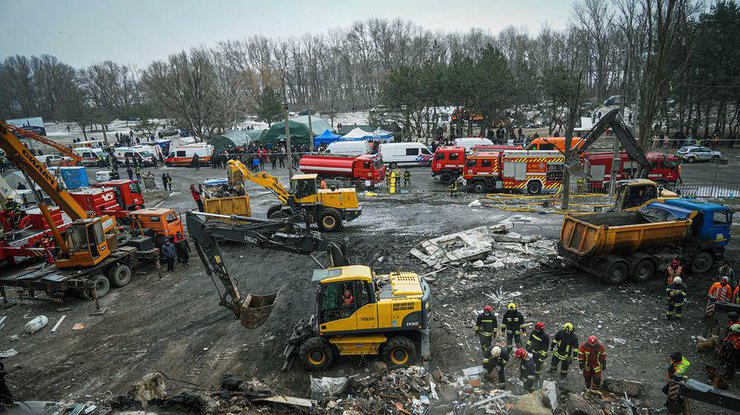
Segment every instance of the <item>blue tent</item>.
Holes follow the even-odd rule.
[[[314,137],[314,145],[328,144],[337,141],[341,136],[333,133],[327,128],[323,133],[319,135]]]

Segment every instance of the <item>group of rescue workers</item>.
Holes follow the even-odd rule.
[[[565,323],[552,339],[546,332],[544,322],[535,322],[533,331],[523,347],[522,335],[526,336],[527,322],[515,303],[509,303],[502,319],[500,329],[501,333],[506,335],[506,343],[503,347],[493,342],[499,327],[496,315],[490,305],[486,305],[477,317],[475,331],[479,338],[483,355],[483,365],[487,372],[487,377],[493,380],[493,371],[496,370],[497,381],[502,384],[506,382],[504,369],[510,358],[513,347],[517,348],[512,356],[518,361],[520,379],[528,391],[532,391],[541,379],[541,373],[549,351],[553,352],[548,372],[555,373],[560,365],[560,378],[566,378],[571,363],[577,358],[584,377],[586,388],[595,390],[600,387],[602,372],[606,370],[606,354],[604,346],[599,342],[596,336],[589,336],[587,341],[580,345],[572,323]]]

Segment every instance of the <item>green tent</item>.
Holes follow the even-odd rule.
[[[288,125],[292,145],[308,145],[309,139],[308,116],[298,116],[289,119]],[[273,143],[285,140],[285,123],[282,121],[274,124],[263,134],[261,141],[265,143]],[[326,120],[315,116],[312,116],[311,121],[311,125],[314,137],[320,135],[326,130],[334,132],[334,130]]]
[[[230,130],[219,136],[208,141],[213,146],[216,151],[220,151],[233,148],[239,146],[246,146],[253,142],[261,139],[261,137],[267,130],[262,129],[258,130]]]

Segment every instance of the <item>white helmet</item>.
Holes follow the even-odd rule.
[[[673,281],[675,283],[682,283],[682,278],[680,277],[675,277]]]
[[[493,357],[499,357],[501,354],[502,349],[498,346],[494,346],[491,351],[492,358]]]

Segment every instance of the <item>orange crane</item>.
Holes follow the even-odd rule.
[[[41,143],[55,149],[63,156],[69,158],[61,160],[60,166],[74,166],[81,162],[83,158],[76,154],[68,147],[28,130],[16,127],[3,123],[5,127],[9,129],[17,135],[21,135],[27,138]]]

